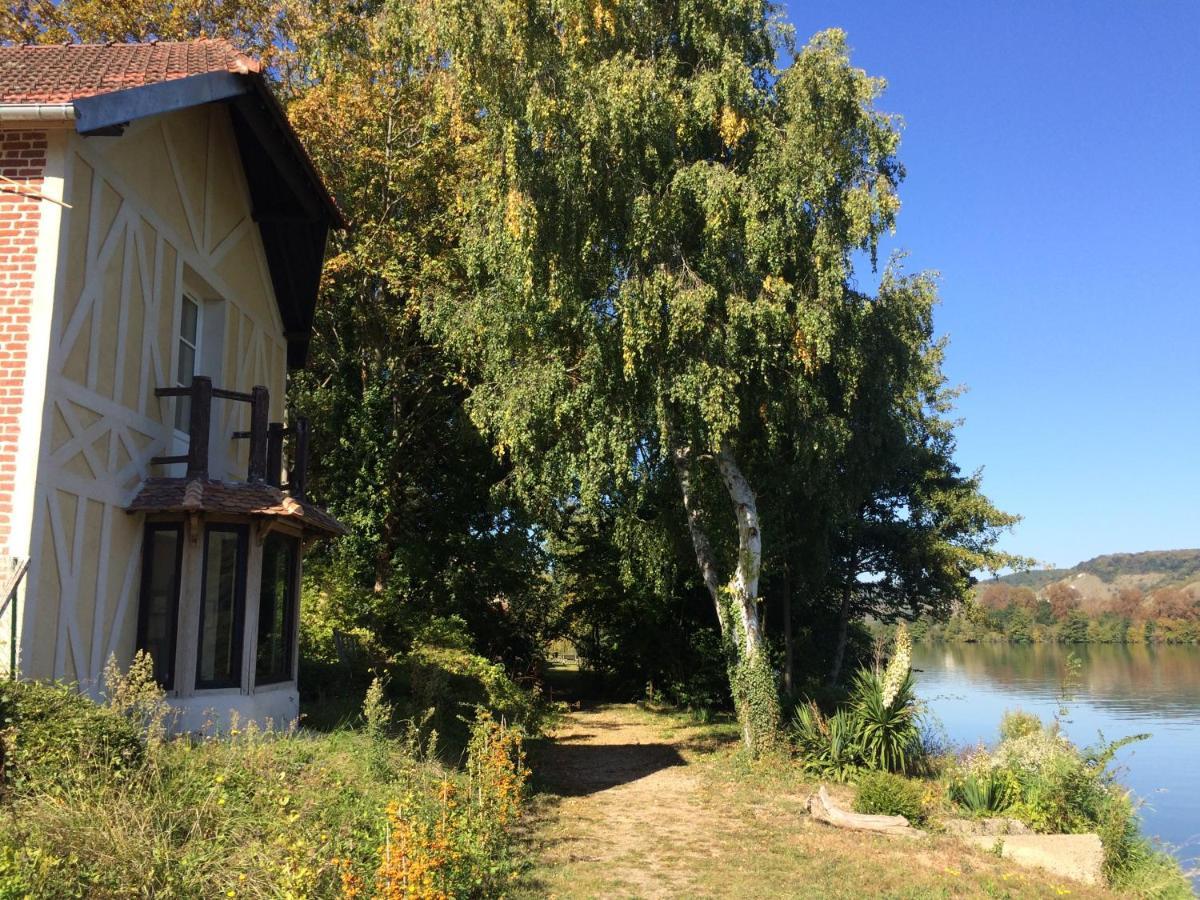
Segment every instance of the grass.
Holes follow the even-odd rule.
[[[0,779],[0,898],[211,897],[277,898],[407,896],[398,885],[415,886],[417,896],[496,896],[514,873],[509,825],[518,813],[525,777],[518,734],[482,712],[472,725],[463,769],[447,766],[426,754],[412,730],[394,737],[381,720],[374,729],[270,733],[235,727],[221,739],[150,739],[140,762],[115,768],[79,757],[63,766],[80,770],[62,778],[38,771],[38,777]],[[19,750],[32,734],[53,734],[52,723],[26,717],[0,733],[0,749]],[[65,716],[57,729],[64,748],[72,747],[78,731]],[[50,698],[71,696],[69,687],[27,687]],[[119,718],[118,712],[101,710],[98,715]]]

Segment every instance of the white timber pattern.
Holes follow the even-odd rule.
[[[151,457],[172,452],[174,400],[155,398],[154,388],[173,384],[183,283],[221,305],[225,328],[214,384],[243,392],[260,383],[271,389],[272,418],[282,418],[286,352],[283,330],[226,109],[218,105],[143,120],[117,138],[70,138],[65,190],[71,207],[64,213],[51,333],[41,448],[36,482],[29,585],[22,628],[21,669],[25,677],[73,679],[93,691],[110,654],[126,665],[134,650],[143,521],[123,511],[145,476],[168,473],[150,468]],[[223,435],[249,426],[247,405],[217,402],[213,412]],[[244,477],[245,448],[229,440],[223,451],[232,469],[214,471],[214,477]]]

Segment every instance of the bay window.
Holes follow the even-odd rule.
[[[146,526],[144,535],[141,591],[137,629],[137,648],[151,654],[155,679],[166,691],[173,688],[183,541],[182,525],[178,523],[151,523]]]
[[[241,664],[246,576],[247,527],[239,525],[209,525],[205,532],[199,623],[199,651],[197,665],[196,688],[201,689],[240,687],[241,681]]]
[[[267,535],[263,543],[255,675],[255,684],[266,684],[287,681],[292,678],[299,552],[298,539],[274,532]]]

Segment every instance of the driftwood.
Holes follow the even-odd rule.
[[[868,815],[849,812],[837,807],[828,794],[823,784],[809,799],[808,806],[810,813],[814,819],[839,828],[918,838],[924,837],[924,833],[912,827],[904,816]]]

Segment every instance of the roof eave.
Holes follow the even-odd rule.
[[[120,133],[123,126],[135,120],[215,102],[227,102],[235,113],[235,131],[244,168],[263,168],[262,155],[270,158],[269,166],[281,181],[280,190],[290,197],[282,211],[262,197],[270,190],[261,179],[249,178],[256,222],[261,233],[288,342],[287,364],[291,370],[305,365],[328,229],[346,227],[346,222],[263,75],[253,72],[210,72],[74,100],[75,129],[84,136]]]
[[[0,122],[63,123],[73,121],[76,117],[76,111],[73,103],[9,103],[0,103]]]

